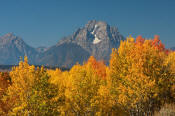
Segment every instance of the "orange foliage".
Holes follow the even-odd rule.
[[[11,82],[10,78],[9,73],[5,72],[0,72],[0,110],[4,111],[2,112],[7,112],[8,111],[7,104],[7,102],[6,104],[3,100],[2,102],[2,97],[3,97],[8,87],[11,83]]]
[[[8,85],[9,87],[10,81],[10,77],[8,73],[6,72],[1,72],[0,75],[0,90],[1,88],[0,92],[0,96],[1,96],[3,91],[6,89],[7,89]]]
[[[145,40],[143,39],[145,38],[141,38],[143,37],[139,35],[136,39],[136,44],[143,44]]]
[[[165,51],[165,47],[160,40],[158,35],[155,35],[153,40],[152,41],[152,45],[157,49],[161,51]]]
[[[106,76],[106,66],[103,61],[98,61],[92,56],[91,55],[87,62],[87,64],[91,64],[93,69],[95,70],[95,72],[98,76],[103,78],[104,80]]]

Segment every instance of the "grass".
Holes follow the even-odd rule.
[[[175,104],[165,104],[160,110],[160,111],[154,113],[154,116],[175,116]]]

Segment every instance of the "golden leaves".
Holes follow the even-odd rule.
[[[154,107],[159,107],[165,100],[171,101],[175,99],[175,53],[171,51],[167,51],[157,35],[153,40],[147,40],[139,36],[135,39],[130,36],[125,41],[121,41],[119,48],[112,50],[110,62],[109,66],[105,65],[103,61],[97,61],[92,55],[87,62],[82,65],[78,64],[74,65],[69,71],[61,71],[60,69],[52,70],[45,70],[43,66],[41,68],[29,65],[26,56],[24,61],[20,61],[19,66],[13,68],[8,77],[8,74],[2,77],[2,72],[0,76],[0,90],[7,94],[0,98],[0,105],[5,104],[7,106],[0,109],[0,115],[3,111],[12,115],[28,115],[33,112],[37,115],[69,115],[73,116],[78,115],[109,115],[113,116],[117,115],[122,116],[133,112],[143,114],[148,111],[151,112],[150,109],[154,110]],[[6,80],[5,77],[10,78]]]
[[[149,107],[146,105],[150,104],[150,100],[155,99],[154,103],[160,96],[167,93],[162,91],[167,91],[167,87],[163,85],[167,84],[171,84],[169,83],[165,83],[170,81],[166,78],[170,78],[171,74],[169,73],[167,65],[163,65],[166,60],[167,55],[168,55],[164,46],[159,39],[158,35],[152,40],[146,40],[139,36],[137,38],[135,42],[131,36],[125,41],[122,41],[118,50],[113,50],[111,55],[110,64],[110,75],[115,84],[116,92],[118,92],[118,103],[129,109],[142,108],[137,110],[145,110],[144,108]],[[163,99],[165,98],[160,98]]]

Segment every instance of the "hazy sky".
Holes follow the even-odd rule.
[[[105,21],[110,25],[118,27],[120,33],[126,37],[129,35],[135,36],[140,35],[147,38],[152,38],[156,33],[167,47],[175,46],[175,0],[0,0],[0,36],[1,36],[9,32],[14,32],[18,36],[22,37],[25,42],[34,47],[43,46],[50,46],[56,44],[62,37],[70,35],[74,32],[77,28],[82,27],[90,20],[100,20]]]

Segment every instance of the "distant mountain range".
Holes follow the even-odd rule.
[[[171,47],[170,49],[174,51],[175,51],[175,47]]]
[[[9,33],[1,37],[0,38],[0,64],[7,65],[15,65],[19,63],[20,57],[28,56],[29,62],[30,64],[41,65],[57,66],[64,67],[70,67],[76,63],[77,61],[81,64],[88,59],[90,55],[94,56],[97,60],[103,60],[107,63],[108,63],[112,49],[113,48],[118,48],[120,41],[125,39],[119,32],[117,28],[109,26],[106,22],[93,20],[87,23],[83,28],[80,28],[70,36],[63,38],[55,45],[48,48],[43,47],[35,48],[32,47],[26,44],[20,37],[16,36],[12,33]]]
[[[34,64],[36,63],[35,61],[36,57],[38,54],[38,53],[37,49],[31,47],[24,42],[21,38],[16,36],[12,33],[9,33],[1,37],[0,38],[0,64],[10,65],[14,65],[19,63],[20,57],[28,56],[29,60],[30,63]]]

